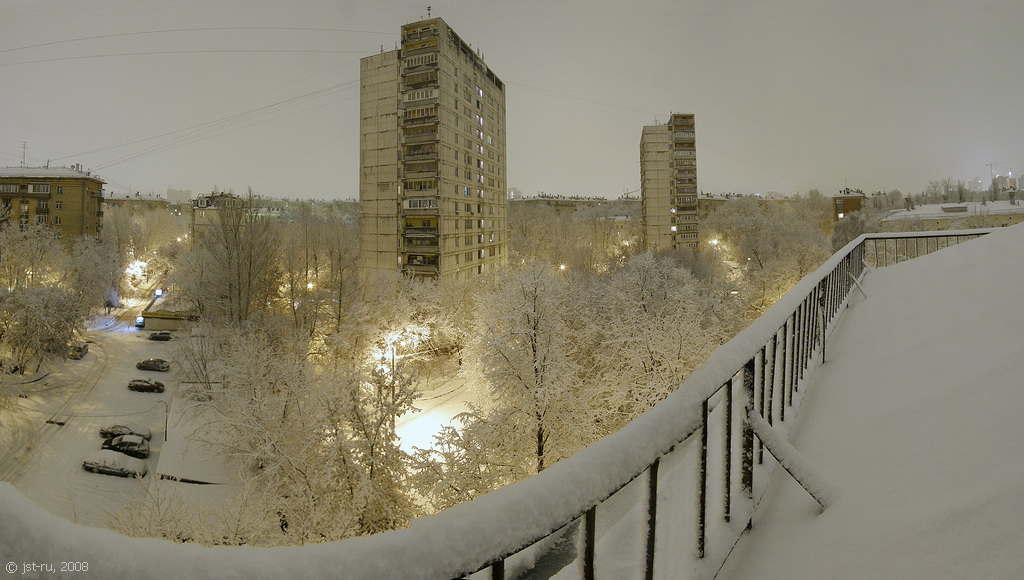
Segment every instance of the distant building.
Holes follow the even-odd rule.
[[[83,171],[80,166],[68,167],[9,167],[0,169],[0,202],[10,213],[8,219],[23,225],[33,224],[46,225],[58,231],[63,237],[75,237],[81,235],[97,235],[101,229],[103,185],[107,182],[88,171]]]
[[[1019,199],[1014,202],[1006,200],[988,201],[942,204],[932,204],[917,206],[912,209],[891,210],[880,222],[882,231],[925,231],[1004,227],[1024,222],[1024,204]]]
[[[138,193],[133,195],[127,194],[118,195],[111,192],[106,194],[103,200],[104,207],[126,207],[136,211],[150,209],[168,209],[168,201],[158,196],[148,195],[142,195]]]
[[[182,204],[191,201],[192,197],[192,190],[180,190],[169,188],[166,189],[166,199],[171,204]]]
[[[506,263],[508,243],[505,132],[505,85],[486,65],[481,57],[439,17],[402,26],[400,49],[361,59],[360,178],[360,259],[363,270],[433,277],[467,277],[480,274]]]
[[[833,220],[837,221],[854,212],[862,210],[865,205],[866,195],[862,192],[848,190],[839,195],[832,197],[833,213]]]
[[[225,210],[240,210],[247,207],[247,200],[232,193],[213,192],[209,194],[197,196],[192,202],[190,233],[192,243],[202,243],[207,231],[217,218],[218,212]]]
[[[628,205],[636,203],[640,200],[633,198],[611,200],[604,198],[597,198],[578,196],[568,196],[544,194],[539,194],[535,196],[522,196],[510,200],[510,204],[526,206],[544,206],[554,208],[557,214],[563,211],[573,212],[578,209],[588,207],[598,207],[614,205]]]
[[[667,123],[660,125],[644,126],[640,143],[641,198],[643,227],[646,247],[652,250],[676,248],[697,248],[698,242],[697,166],[695,138],[695,122],[693,114],[672,114]]]

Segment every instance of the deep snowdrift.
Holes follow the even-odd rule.
[[[923,257],[869,273],[865,285],[868,299],[856,292],[849,311],[828,346],[828,362],[813,373],[791,443],[837,488],[836,499],[822,515],[811,498],[783,473],[755,518],[754,530],[743,538],[718,579],[869,578],[1024,578],[1024,421],[1024,305],[1019,294],[1024,287],[1024,227],[1017,226]]]

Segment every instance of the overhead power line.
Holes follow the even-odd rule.
[[[123,53],[116,53],[59,57],[0,64],[0,67],[4,67],[52,62],[100,58],[182,54],[240,53],[314,53],[337,54],[370,54],[374,51],[358,50],[318,50],[288,49],[222,49],[218,50],[183,50],[161,51],[143,51]]]
[[[0,54],[49,46],[102,39],[156,34],[164,34],[184,32],[227,31],[299,31],[377,34],[394,36],[394,33],[345,29],[304,27],[199,27],[195,28],[181,28],[106,34],[47,42],[0,50]]]

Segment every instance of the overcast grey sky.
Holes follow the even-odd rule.
[[[0,166],[21,164],[23,141],[29,165],[80,163],[104,176],[111,192],[229,189],[286,197],[357,198],[359,58],[396,47],[401,24],[425,18],[427,5],[484,55],[486,62],[507,85],[508,185],[524,191],[612,197],[639,187],[639,139],[643,125],[664,121],[672,111],[696,114],[699,188],[705,192],[837,192],[840,188],[922,190],[931,179],[989,177],[989,162],[997,173],[1024,171],[1024,1],[1016,0],[699,0],[565,1],[427,0],[423,2],[350,0],[0,0]]]

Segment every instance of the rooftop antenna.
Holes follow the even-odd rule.
[[[26,167],[26,159],[27,145],[27,141],[22,141],[21,145],[22,153],[21,167],[24,168]]]
[[[432,7],[428,5],[427,8],[427,16],[428,20],[431,16],[431,13]]]

